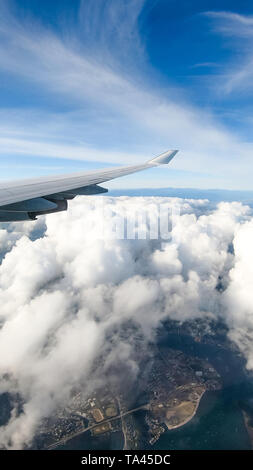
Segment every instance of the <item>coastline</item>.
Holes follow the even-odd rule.
[[[194,410],[192,414],[179,424],[173,425],[168,424],[166,420],[165,423],[165,424],[167,428],[169,431],[172,430],[179,428],[180,428],[192,420],[196,414],[197,411],[201,400],[203,396],[206,391],[206,389],[204,389],[200,395],[197,401],[196,401]]]
[[[250,418],[245,410],[242,410],[243,417],[244,419],[245,427],[246,427],[249,438],[250,440],[252,450],[253,448],[253,427],[249,424],[250,420]]]

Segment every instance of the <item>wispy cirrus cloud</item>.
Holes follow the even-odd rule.
[[[44,26],[30,17],[20,19],[2,2],[0,26],[0,70],[12,79],[14,87],[16,83],[23,84],[24,92],[32,91],[33,97],[29,106],[17,106],[13,109],[3,108],[0,112],[0,155],[25,155],[61,157],[115,163],[123,163],[143,160],[148,156],[159,153],[170,147],[180,148],[181,156],[173,162],[172,167],[179,170],[209,174],[209,186],[237,188],[241,186],[237,179],[243,180],[246,187],[251,187],[248,169],[253,149],[253,144],[244,142],[241,137],[224,126],[215,115],[191,104],[181,97],[180,89],[175,93],[175,87],[161,88],[153,70],[149,65],[139,31],[139,24],[146,4],[145,0],[125,2],[101,1],[97,3],[89,1],[81,2],[78,25],[70,24],[60,32]],[[200,175],[196,185],[203,186],[203,179]]]
[[[227,41],[227,46],[233,48],[234,52],[233,52],[230,63],[224,65],[220,87],[226,94],[239,93],[243,95],[248,93],[252,93],[253,87],[252,83],[253,73],[253,56],[252,52],[253,40],[253,15],[244,15],[227,11],[211,11],[205,13],[213,22],[213,27],[216,32],[223,35]]]

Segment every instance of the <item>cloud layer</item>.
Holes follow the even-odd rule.
[[[134,336],[125,337],[126,325],[131,324],[134,332],[139,331],[146,343],[154,340],[157,327],[167,318],[181,322],[196,319],[222,319],[228,326],[230,336],[246,356],[248,368],[253,368],[252,334],[253,330],[253,301],[250,284],[252,276],[251,268],[253,227],[251,209],[239,203],[221,203],[214,209],[208,201],[161,198],[98,198],[86,197],[71,202],[69,212],[49,216],[34,223],[11,224],[0,230],[1,247],[3,259],[0,269],[0,300],[1,304],[0,325],[0,391],[20,395],[23,405],[21,414],[14,405],[10,421],[0,428],[0,445],[9,448],[20,448],[30,443],[42,418],[50,415],[59,404],[67,400],[74,385],[82,382],[86,388],[93,386],[90,379],[96,357],[104,353],[105,360],[104,371],[122,356],[133,378],[139,366],[134,359]],[[173,239],[166,241],[159,239],[130,240],[96,236],[101,232],[101,216],[105,233],[110,233],[113,218],[144,211],[153,212],[166,202],[170,208],[180,207],[181,214],[173,223]],[[220,278],[226,288],[224,292],[215,289]],[[144,217],[142,225],[149,224]]]

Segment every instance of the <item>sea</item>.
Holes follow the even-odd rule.
[[[197,412],[190,422],[178,429],[167,431],[163,434],[153,447],[155,449],[166,449],[179,450],[183,449],[202,450],[237,450],[252,449],[251,444],[244,421],[242,411],[242,407],[250,400],[253,395],[253,382],[245,370],[245,360],[239,354],[215,344],[201,343],[196,343],[192,337],[183,335],[169,335],[162,341],[173,348],[182,350],[186,354],[207,359],[220,374],[223,382],[223,389],[216,391],[209,391],[204,394],[200,402]]]
[[[247,432],[243,417],[242,410],[245,404],[252,402],[253,394],[253,379],[245,372],[245,359],[236,353],[216,344],[198,343],[190,336],[173,334],[166,334],[161,341],[163,346],[181,350],[187,354],[207,359],[220,374],[223,382],[223,389],[216,391],[209,391],[204,394],[200,402],[197,412],[191,421],[180,428],[164,432],[156,443],[152,446],[146,443],[142,448],[148,448],[156,450],[248,450],[253,448]],[[158,196],[197,199],[207,199],[215,205],[221,201],[238,201],[253,207],[253,191],[203,190],[189,188],[144,188],[146,189],[111,190],[108,196]],[[61,449],[123,449],[123,435],[119,432],[98,439],[92,438],[85,433],[67,442]],[[136,423],[145,436],[147,431],[144,418],[146,413],[138,410],[135,414]]]
[[[224,450],[251,450],[251,444],[244,421],[242,411],[243,404],[248,402],[253,396],[253,379],[245,372],[245,360],[237,353],[216,344],[198,343],[190,336],[174,334],[166,334],[160,341],[161,345],[180,350],[187,354],[207,359],[220,374],[223,382],[223,388],[219,390],[206,392],[201,399],[197,412],[191,421],[180,428],[164,432],[157,442],[152,446],[146,442],[141,449],[168,450]],[[107,436],[94,439],[87,433],[83,433],[57,449],[81,449],[85,450],[100,449],[123,449],[123,435],[119,431]],[[144,418],[146,412],[138,411],[134,416],[138,427],[143,433],[143,437],[148,436]]]

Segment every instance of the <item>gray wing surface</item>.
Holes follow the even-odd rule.
[[[67,209],[67,201],[78,195],[102,194],[108,190],[97,185],[101,183],[123,176],[163,164],[168,164],[176,154],[178,150],[170,150],[145,163],[139,165],[102,169],[86,172],[44,177],[39,178],[0,183],[0,221],[25,220],[34,220],[39,215],[61,211]]]

